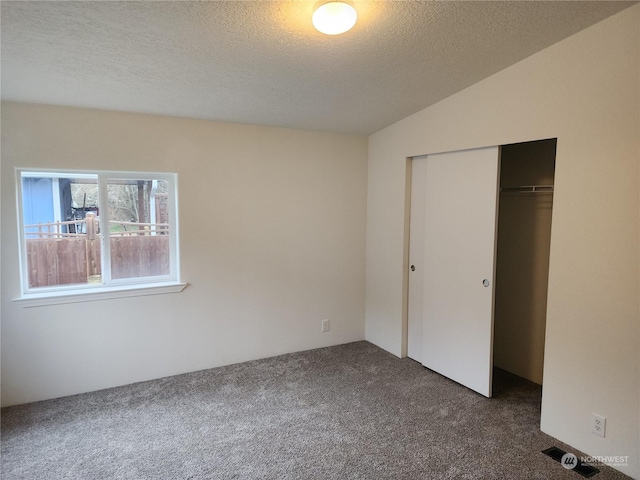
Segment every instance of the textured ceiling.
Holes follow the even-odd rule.
[[[146,2],[1,2],[1,60],[2,98],[8,100],[78,106],[338,132],[369,134],[432,104],[636,2],[604,1],[488,1],[354,1],[360,16],[354,30],[339,36],[327,36],[314,31],[310,19],[315,1],[278,1]]]

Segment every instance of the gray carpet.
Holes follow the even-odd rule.
[[[493,399],[486,399],[426,369],[410,359],[399,359],[366,342],[360,342],[224,367],[80,395],[2,409],[1,470],[3,480],[24,479],[164,479],[579,479],[584,478],[542,454],[541,450],[553,445],[567,447],[539,431],[540,387],[502,371],[496,371]],[[629,478],[605,466],[595,480]]]

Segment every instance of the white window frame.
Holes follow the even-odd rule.
[[[178,203],[177,173],[113,171],[16,168],[16,182],[19,246],[21,296],[14,300],[26,307],[145,295],[181,292],[187,284],[180,282],[179,243]],[[99,222],[101,234],[101,259],[102,285],[82,284],[30,288],[28,284],[28,264],[26,254],[26,242],[24,225],[22,179],[24,173],[28,177],[65,178],[78,178],[97,179],[100,209]],[[162,180],[168,183],[169,200],[168,204],[169,230],[169,275],[118,279],[111,279],[110,243],[107,187],[109,180]]]

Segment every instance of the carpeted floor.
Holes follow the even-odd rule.
[[[539,431],[540,387],[502,371],[495,372],[494,399],[485,398],[426,369],[410,359],[399,359],[366,342],[360,342],[224,367],[80,395],[2,409],[1,476],[4,480],[25,479],[74,479],[91,480],[114,479],[373,479],[583,479],[575,472],[567,470],[540,451],[553,445],[580,454]],[[629,478],[608,467],[602,467],[595,480]]]

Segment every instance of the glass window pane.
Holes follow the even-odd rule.
[[[22,172],[21,176],[22,188],[22,206],[27,269],[27,279],[29,288],[33,288],[64,285],[101,283],[101,247],[98,217],[99,213],[97,176],[85,175],[79,178],[54,174],[47,175]]]
[[[116,279],[134,278],[166,275],[170,275],[170,247],[168,205],[168,182],[164,180],[107,179],[108,197],[108,212],[111,265],[111,278]]]

